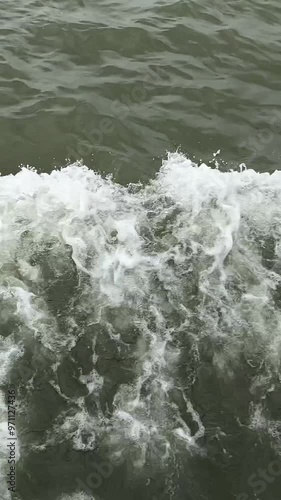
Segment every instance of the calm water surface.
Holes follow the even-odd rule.
[[[0,498],[4,500],[213,500],[279,500],[281,485],[281,227],[281,144],[281,4],[276,0],[115,0],[22,1],[0,0],[0,173],[0,379],[2,394],[0,402]],[[16,390],[17,414],[16,493],[8,491],[7,412],[8,390]]]

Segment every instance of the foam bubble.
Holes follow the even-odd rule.
[[[221,172],[206,165],[196,165],[182,155],[170,154],[155,179],[147,185],[123,187],[77,163],[45,175],[24,169],[15,176],[2,177],[0,181],[1,245],[0,249],[2,314],[1,319],[6,329],[12,318],[17,320],[11,349],[17,349],[20,342],[31,351],[36,343],[36,355],[47,351],[50,382],[71,408],[73,413],[60,413],[46,434],[45,444],[72,438],[75,449],[93,449],[100,444],[113,455],[122,452],[140,469],[151,456],[157,456],[161,467],[178,456],[183,444],[190,453],[201,453],[205,430],[197,403],[193,405],[190,387],[198,380],[205,357],[217,376],[229,382],[238,376],[241,365],[251,367],[254,373],[249,391],[258,398],[261,386],[266,393],[280,371],[281,335],[280,296],[281,274],[281,172],[259,174],[242,167],[239,172]],[[73,387],[69,388],[63,377],[65,358],[69,363]],[[3,374],[15,362],[12,354],[5,355],[2,364]]]
[[[56,500],[95,500],[95,497],[91,495],[91,496],[83,492],[79,492],[69,495],[62,495]]]

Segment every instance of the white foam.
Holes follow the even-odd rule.
[[[123,187],[77,164],[43,175],[26,169],[14,176],[1,177],[0,184],[1,245],[0,249],[1,283],[4,298],[28,328],[29,334],[39,339],[54,355],[53,366],[57,366],[59,352],[66,352],[75,345],[77,332],[74,315],[69,319],[67,335],[60,334],[56,318],[41,293],[44,288],[44,265],[48,265],[56,278],[62,277],[74,267],[82,294],[77,306],[87,317],[87,325],[102,324],[118,351],[135,359],[134,376],[130,382],[120,384],[114,396],[112,413],[105,418],[97,400],[105,385],[96,370],[80,377],[97,403],[97,418],[91,419],[82,403],[76,415],[56,422],[59,438],[72,434],[76,449],[90,449],[96,445],[96,435],[106,440],[113,454],[125,449],[139,467],[144,464],[149,450],[156,450],[163,463],[184,442],[189,450],[199,449],[204,427],[196,410],[187,399],[185,388],[179,387],[185,410],[197,425],[197,431],[193,434],[181,417],[179,408],[171,400],[171,391],[175,386],[182,353],[188,341],[192,342],[195,354],[199,342],[206,337],[218,340],[222,348],[215,349],[213,360],[215,366],[222,376],[231,377],[238,371],[241,354],[250,364],[253,358],[262,359],[266,370],[278,374],[280,367],[281,337],[281,316],[274,295],[280,285],[281,257],[281,173],[260,174],[242,167],[239,172],[222,172],[202,164],[198,166],[180,154],[170,154],[156,178],[145,186]],[[126,328],[136,332],[137,341],[131,344],[122,340],[123,331],[116,322],[109,326],[106,310],[130,309]],[[267,255],[267,241],[273,242],[273,258]],[[82,437],[82,429],[90,436],[86,444]],[[95,352],[92,361],[97,364],[100,355]],[[93,327],[93,345],[95,349],[96,334]],[[71,257],[65,256],[70,247]],[[40,263],[41,254],[46,260]],[[200,321],[199,329],[195,319]]]
[[[95,497],[91,495],[91,496],[83,492],[77,492],[70,495],[64,494],[66,495],[62,495],[56,500],[95,500]]]

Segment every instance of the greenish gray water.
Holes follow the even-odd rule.
[[[159,168],[158,158],[179,147],[185,152],[207,162],[219,148],[223,159],[233,166],[243,162],[258,170],[271,171],[277,168],[280,157],[279,141],[281,125],[280,104],[280,29],[281,7],[277,0],[266,2],[256,0],[230,1],[152,1],[147,2],[119,1],[97,1],[94,6],[89,1],[49,2],[47,6],[41,1],[7,2],[1,1],[1,173],[15,172],[19,164],[28,164],[45,171],[65,163],[65,158],[78,159],[83,157],[86,164],[102,172],[119,172],[123,182],[149,177]]]
[[[2,396],[0,402],[0,500],[172,500],[280,499],[281,476],[281,229],[281,183],[280,164],[281,100],[280,96],[281,6],[277,0],[195,1],[78,0],[43,2],[35,0],[0,0],[0,110],[0,173],[0,379]],[[17,402],[17,492],[11,495],[7,488],[7,414],[8,390],[15,387]]]

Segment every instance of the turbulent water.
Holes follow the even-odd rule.
[[[0,500],[223,500],[279,500],[281,485],[281,190],[280,157],[281,106],[280,91],[281,9],[277,0],[198,1],[144,0],[44,2],[37,0],[0,0],[0,111],[1,170],[0,197]],[[16,493],[8,491],[8,417],[9,391],[16,391]]]
[[[50,174],[41,174],[25,169],[15,176],[4,177],[1,181],[1,308],[3,377],[9,373],[9,381],[16,386],[19,405],[17,430],[20,438],[20,459],[17,472],[20,498],[55,499],[62,493],[97,489],[102,498],[112,498],[117,486],[119,498],[228,498],[247,484],[247,477],[266,462],[277,458],[280,450],[280,375],[281,333],[280,329],[281,273],[280,219],[281,215],[281,174],[259,174],[251,170],[222,173],[203,164],[199,167],[183,156],[174,153],[163,165],[158,176],[148,184],[123,187],[80,165],[73,165]],[[98,481],[93,463],[105,468],[106,479]],[[281,484],[273,484],[274,491],[278,492]]]

